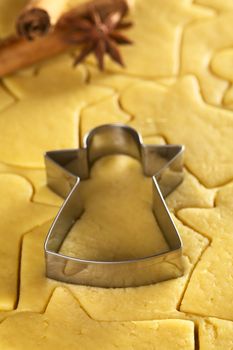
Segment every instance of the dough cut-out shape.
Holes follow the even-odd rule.
[[[179,70],[180,48],[181,37],[183,28],[190,22],[199,19],[212,17],[213,11],[197,5],[195,5],[186,0],[155,0],[136,0],[135,7],[132,11],[132,18],[136,25],[127,31],[128,37],[133,40],[135,44],[128,47],[122,47],[121,50],[127,68],[121,68],[106,58],[106,68],[112,72],[119,72],[125,74],[133,75],[139,77],[146,77],[150,79],[177,75]]]
[[[1,113],[0,124],[0,129],[5,131],[1,134],[0,145],[0,161],[8,164],[29,167],[44,167],[43,158],[43,153],[50,149],[58,149],[78,147],[78,126],[80,110],[90,103],[94,103],[103,98],[113,94],[113,89],[84,84],[83,77],[82,67],[75,69],[72,66],[72,58],[64,56],[49,64],[42,67],[38,75],[32,76],[17,75],[6,79],[7,86],[20,97],[20,101],[16,104]]]
[[[30,201],[32,194],[32,187],[25,179],[17,175],[9,174],[0,174],[0,193],[1,197],[0,206],[1,217],[0,228],[0,264],[2,267],[0,270],[0,310],[10,310],[14,308],[17,298],[18,271],[20,255],[20,244],[23,234],[54,217],[56,213],[56,208],[32,203]]]
[[[52,349],[63,350],[68,348],[71,350],[102,350],[103,348],[107,350],[115,350],[116,348],[124,350],[132,349],[137,350],[149,350],[147,349],[168,350],[173,349],[194,350],[194,325],[192,321],[180,320],[167,320],[140,322],[101,322],[91,319],[78,302],[67,290],[58,287],[55,291],[44,313],[45,314],[27,313],[21,313],[11,316],[1,323],[0,328],[0,338],[1,350],[45,350]]]
[[[232,30],[233,14],[232,10],[227,12],[223,12],[210,19],[202,21],[197,21],[187,26],[184,32],[181,51],[181,74],[192,74],[196,76],[200,84],[201,92],[205,101],[208,103],[215,105],[221,105],[224,93],[228,87],[229,82],[214,74],[211,68],[211,60],[218,51],[232,46],[233,40],[233,32]]]
[[[122,93],[120,101],[123,109],[134,117],[129,124],[137,129],[143,135],[159,134],[165,137],[169,143],[177,144],[184,144],[186,148],[185,159],[185,163],[188,169],[207,187],[215,187],[230,181],[233,177],[233,165],[232,158],[233,140],[232,136],[233,132],[233,115],[232,111],[223,110],[206,104],[202,99],[199,91],[199,87],[195,77],[189,76],[180,79],[173,85],[166,87],[150,82],[142,82],[131,86]]]
[[[233,320],[233,303],[232,299],[233,287],[233,243],[232,239],[233,225],[232,219],[233,201],[233,185],[232,183],[220,189],[216,196],[215,203],[216,207],[207,209],[184,209],[178,212],[178,216],[188,225],[197,231],[208,237],[212,240],[211,245],[207,249],[198,263],[192,275],[182,301],[181,308],[182,312],[194,313],[203,316],[209,316],[218,317],[224,319]]]

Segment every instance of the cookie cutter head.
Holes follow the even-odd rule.
[[[66,198],[50,229],[45,242],[46,272],[48,277],[54,279],[68,283],[101,287],[128,287],[146,285],[183,276],[182,251],[182,242],[165,202],[164,198],[180,184],[183,178],[183,157],[184,147],[180,145],[144,145],[140,135],[133,128],[123,125],[115,124],[113,125],[103,125],[92,130],[84,137],[83,146],[78,149],[52,151],[45,153],[45,160],[48,186],[58,194]],[[136,158],[141,162],[144,175],[152,178],[152,196],[153,200],[152,209],[159,226],[169,247],[168,251],[159,252],[147,257],[132,260],[116,261],[92,261],[72,257],[61,254],[59,250],[63,242],[74,223],[79,219],[84,210],[82,198],[80,191],[80,181],[88,179],[91,167],[95,161],[104,156],[114,154],[124,154]]]

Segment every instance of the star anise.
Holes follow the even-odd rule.
[[[104,58],[105,54],[109,55],[111,59],[123,67],[124,64],[118,45],[132,44],[131,40],[121,33],[121,30],[126,29],[132,26],[132,23],[123,21],[120,13],[116,12],[111,13],[104,19],[99,15],[98,11],[94,9],[90,11],[90,16],[87,18],[79,18],[76,22],[71,25],[73,29],[73,33],[71,33],[70,39],[73,43],[82,44],[84,45],[80,53],[75,60],[74,65],[76,65],[85,60],[85,59],[89,54],[94,53],[100,70],[104,70]]]

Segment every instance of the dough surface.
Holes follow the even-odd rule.
[[[232,238],[233,184],[233,34],[233,4],[231,0],[135,0],[135,7],[130,15],[135,24],[127,33],[135,45],[121,48],[126,65],[124,70],[106,58],[106,72],[99,72],[92,56],[77,68],[72,67],[73,57],[68,53],[16,73],[1,80],[0,89],[0,291],[0,350],[60,350],[66,349],[99,350],[128,349],[175,350],[232,350],[233,325],[233,242]],[[105,289],[65,284],[45,278],[44,240],[51,224],[63,200],[47,187],[43,156],[44,151],[80,147],[85,134],[92,128],[105,123],[122,123],[137,128],[146,144],[184,144],[186,148],[184,163],[185,178],[182,184],[165,199],[183,241],[184,277],[144,287],[120,289]],[[83,181],[82,188],[85,199],[85,213],[76,223],[63,244],[62,251],[83,258],[116,260],[144,256],[169,249],[151,212],[152,185],[150,178],[143,177],[139,162],[124,156],[114,156],[100,159],[93,165],[90,180]],[[16,17],[27,0],[0,0],[0,39],[13,32]],[[86,0],[69,0],[66,6],[71,7]]]

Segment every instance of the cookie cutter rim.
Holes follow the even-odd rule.
[[[140,134],[129,126],[118,124],[107,124],[95,128],[85,135],[82,148],[76,149],[46,152],[45,157],[48,184],[52,190],[66,198],[55,219],[48,233],[44,246],[46,261],[46,272],[48,277],[68,283],[102,287],[125,287],[145,285],[181,276],[183,275],[182,252],[182,241],[167,207],[163,197],[170,193],[183,179],[183,159],[184,145],[144,145]],[[79,189],[80,181],[87,179],[92,165],[97,159],[110,154],[127,154],[141,161],[144,175],[152,177],[153,189],[153,213],[168,244],[171,249],[148,256],[118,261],[97,261],[64,255],[58,252],[61,245],[73,224],[82,214],[82,208],[74,209],[77,204],[81,207]],[[175,165],[178,179],[170,188],[164,187],[162,191],[160,187],[164,171]],[[173,153],[169,160],[166,159],[164,165],[158,169],[156,162],[152,165],[151,161],[155,160],[159,153],[169,152]],[[75,165],[75,171],[68,166],[72,161]],[[66,224],[64,230],[64,223],[69,220],[69,230]],[[161,265],[167,265],[168,273]],[[169,263],[174,268],[168,269]],[[77,210],[79,214],[73,214]]]

